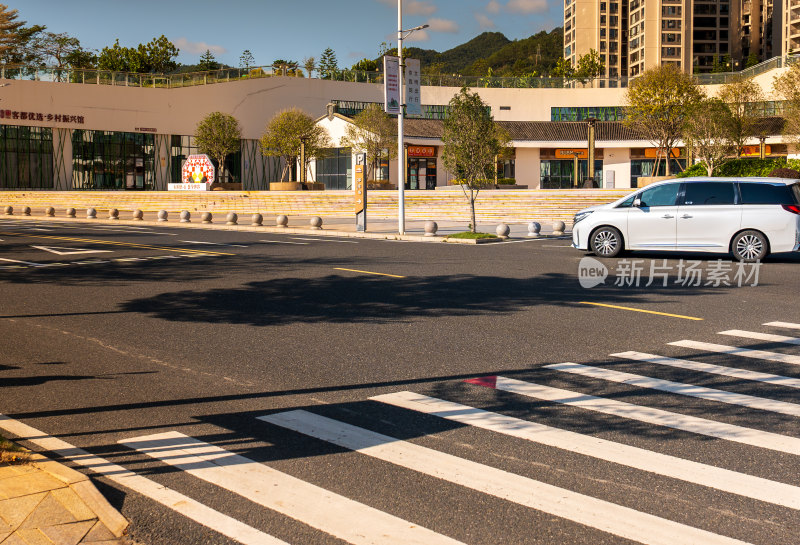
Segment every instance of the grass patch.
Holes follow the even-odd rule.
[[[464,239],[479,239],[494,238],[498,238],[496,234],[482,233],[475,233],[468,231],[464,231],[466,232],[462,232],[449,235],[445,238]]]
[[[11,464],[22,464],[27,462],[29,457],[29,452],[18,445],[1,436],[0,437],[0,463]]]

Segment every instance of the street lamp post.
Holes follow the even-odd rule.
[[[404,204],[405,174],[404,131],[403,127],[405,102],[405,94],[403,50],[403,39],[415,31],[428,28],[427,24],[415,27],[407,30],[403,30],[402,19],[402,0],[398,0],[398,41],[399,75],[400,109],[398,115],[398,230],[399,234],[405,234],[405,208]]]

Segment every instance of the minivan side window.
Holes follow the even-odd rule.
[[[644,190],[639,196],[641,203],[641,207],[675,206],[680,186],[680,183],[670,183]]]
[[[774,184],[745,182],[741,182],[739,185],[741,192],[742,204],[778,205],[791,204],[797,204],[791,186],[783,184]]]
[[[735,192],[733,183],[717,182],[696,182],[685,184],[685,193],[684,204],[690,206],[727,205],[735,204]]]

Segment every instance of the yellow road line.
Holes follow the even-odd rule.
[[[628,307],[605,304],[590,302],[580,302],[580,304],[590,305],[610,308],[645,313],[691,320],[698,321],[702,321],[703,318],[674,314],[659,312]]]
[[[19,233],[4,233],[0,232],[0,235],[11,236],[16,236],[67,241],[98,244],[116,245],[147,249],[152,249],[168,251],[180,253],[209,254],[224,256],[236,255],[236,254],[199,250],[179,248],[173,248],[122,242],[99,240],[88,239],[68,237],[52,236],[23,234]]]
[[[394,275],[390,274],[373,272],[369,271],[358,270],[343,268],[333,268],[337,270],[367,274],[385,276],[389,277],[398,278],[405,278],[405,276]]]

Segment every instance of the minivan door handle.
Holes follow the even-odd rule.
[[[670,219],[676,217],[670,214],[666,214],[661,217],[665,219]]]
[[[685,214],[681,216],[682,219],[686,219],[694,217],[688,214]]]

